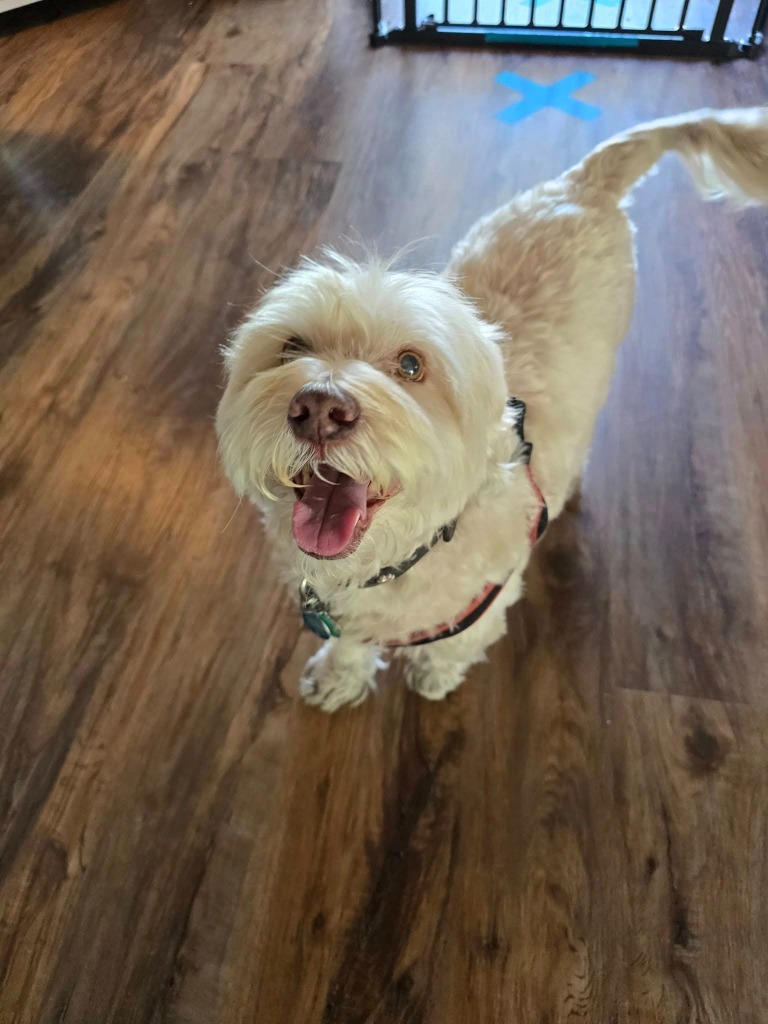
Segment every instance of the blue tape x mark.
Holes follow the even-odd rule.
[[[584,120],[593,120],[600,116],[600,108],[573,98],[571,93],[596,80],[595,76],[586,72],[576,72],[551,85],[545,86],[531,81],[509,71],[503,71],[496,76],[497,82],[522,94],[522,99],[498,113],[497,118],[512,125],[544,108],[550,107]]]

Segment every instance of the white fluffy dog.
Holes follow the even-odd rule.
[[[578,480],[633,304],[635,265],[631,225],[621,203],[666,151],[676,151],[709,198],[728,195],[747,203],[768,203],[768,108],[727,112],[701,112],[647,124],[608,141],[560,178],[529,191],[477,223],[456,248],[443,275],[398,271],[376,259],[359,264],[332,254],[323,264],[305,261],[272,289],[236,333],[226,354],[228,381],[217,422],[223,464],[237,491],[258,503],[285,578],[299,590],[306,624],[328,639],[307,665],[300,686],[305,699],[327,711],[364,700],[387,647],[404,655],[408,685],[422,696],[437,700],[451,692],[505,629],[505,609],[520,597],[533,544],[549,518],[558,515]]]

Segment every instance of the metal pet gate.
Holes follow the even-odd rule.
[[[372,0],[374,24],[372,44],[397,43],[531,46],[625,51],[643,54],[707,58],[717,60],[757,55],[768,19],[768,0]]]

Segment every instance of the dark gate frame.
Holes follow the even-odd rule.
[[[538,26],[534,23],[535,0],[531,0],[528,25],[508,27],[504,22],[507,0],[503,0],[501,19],[499,24],[483,24],[478,21],[478,0],[474,0],[474,20],[469,24],[449,22],[449,0],[434,0],[444,8],[441,22],[433,14],[419,24],[417,20],[417,0],[403,0],[403,27],[390,28],[382,18],[382,0],[372,0],[374,25],[370,43],[376,46],[391,43],[443,44],[487,46],[543,47],[573,49],[614,50],[646,55],[694,57],[719,61],[742,57],[756,57],[763,41],[768,15],[768,0],[759,0],[751,34],[743,40],[726,38],[727,26],[735,0],[720,0],[709,33],[684,28],[690,0],[684,0],[677,28],[673,30],[656,30],[652,26],[658,0],[652,0],[645,29],[626,29],[622,25],[627,0],[620,1],[616,27],[594,27],[593,16],[596,0],[589,0],[588,24],[581,29],[562,24],[566,0],[558,0],[558,20],[556,25]]]

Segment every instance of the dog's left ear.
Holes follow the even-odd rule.
[[[216,421],[220,457],[225,471],[240,497],[251,489],[254,477],[251,462],[252,437],[251,432],[254,404],[257,400],[250,385],[258,375],[277,364],[282,343],[259,321],[258,307],[232,334],[223,353],[226,382],[225,390],[218,407]]]
[[[287,339],[279,338],[264,317],[259,315],[260,306],[257,306],[244,322],[233,332],[223,352],[225,370],[228,387],[233,386],[240,389],[257,374],[278,364],[281,351]]]
[[[249,421],[246,405],[247,401],[242,390],[236,390],[230,379],[217,411],[216,422],[220,458],[225,472],[239,496],[243,496],[249,489],[251,478],[249,459],[248,425]]]

